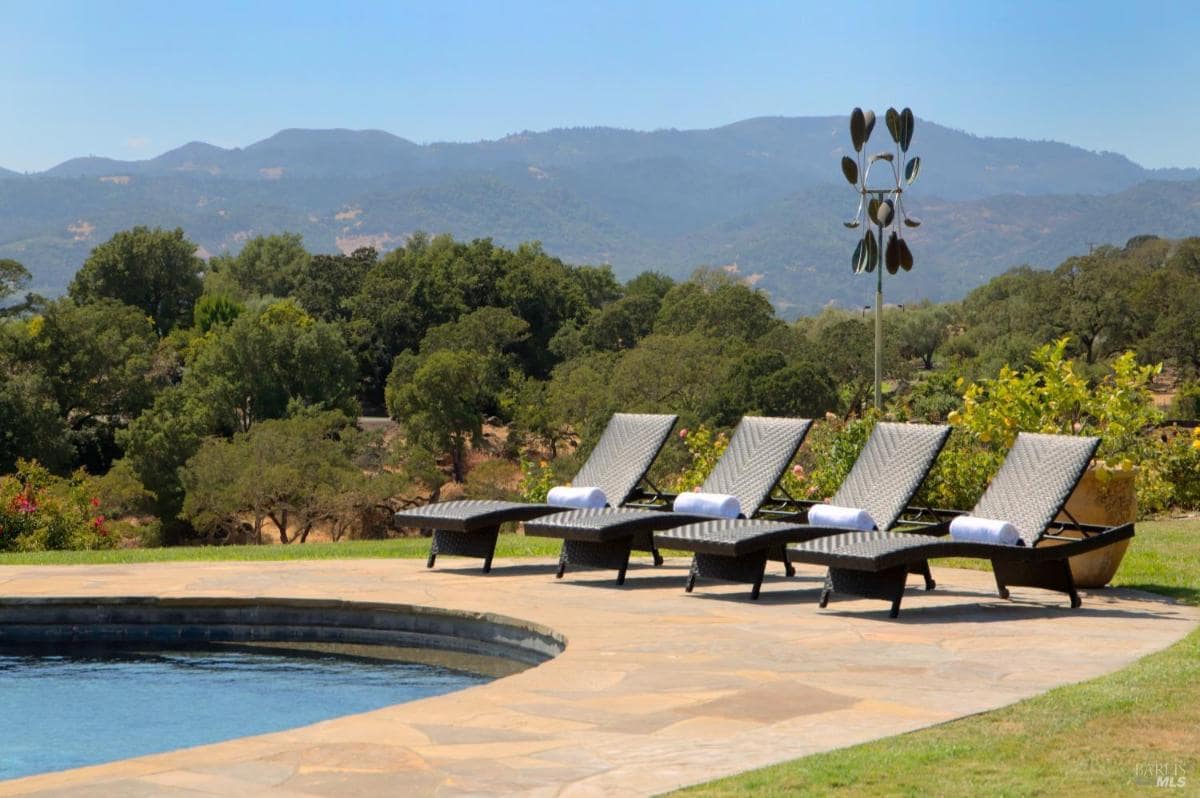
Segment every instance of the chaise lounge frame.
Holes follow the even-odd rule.
[[[904,512],[934,464],[949,435],[948,426],[878,422],[847,477],[829,502],[833,505],[867,510],[884,531],[902,522],[924,534],[945,534],[948,518],[928,510]],[[677,527],[655,534],[656,546],[693,552],[693,559],[685,590],[692,592],[699,577],[752,584],[751,599],[759,598],[767,560],[781,560],[789,577],[795,574],[786,545],[848,532],[845,528],[807,524],[807,510],[814,502],[805,502],[805,508],[789,520],[758,519],[709,521]],[[911,572],[923,576],[927,590],[935,587],[926,563],[914,563]]]
[[[624,585],[632,550],[650,551],[657,566],[663,561],[654,540],[655,533],[671,527],[707,520],[704,516],[672,512],[665,506],[659,509],[609,508],[598,510],[582,510],[536,519],[525,525],[526,534],[563,539],[556,578],[562,578],[569,566],[617,570],[617,585]],[[810,419],[746,417],[739,422],[725,452],[700,488],[704,492],[736,495],[744,513],[753,515],[767,502],[811,426]]]
[[[483,573],[490,573],[501,524],[509,522],[522,522],[551,514],[568,512],[569,508],[541,503],[526,503],[492,500],[457,500],[431,504],[395,513],[394,526],[431,530],[432,536],[427,568],[433,568],[439,554],[483,558]],[[654,498],[658,492],[647,480],[647,473],[678,419],[675,415],[618,413],[613,415],[599,441],[576,475],[575,485],[600,488],[610,500],[623,504],[635,497]],[[649,488],[649,493],[638,489],[644,482]]]
[[[990,560],[999,595],[1007,600],[1010,586],[1033,587],[1067,594],[1072,609],[1081,606],[1068,559],[1135,536],[1133,522],[1111,527],[1079,523],[1065,511],[1065,505],[1099,446],[1099,438],[1020,433],[1001,467],[971,514],[1012,522],[1025,545],[1017,546],[957,541],[946,538],[933,540],[898,534],[876,533],[842,535],[790,548],[789,555],[793,560],[829,567],[819,606],[826,607],[833,592],[890,601],[890,618],[898,617],[905,586],[904,576],[915,564],[946,556]],[[1080,534],[1081,538],[1063,534],[1068,531]]]

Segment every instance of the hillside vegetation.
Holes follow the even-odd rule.
[[[711,130],[643,132],[601,128],[525,132],[487,143],[418,145],[382,131],[288,130],[244,148],[226,149],[195,142],[143,162],[81,157],[28,177],[0,172],[0,256],[19,260],[31,270],[36,291],[58,296],[92,247],[133,224],[182,228],[208,254],[236,253],[255,236],[293,231],[316,251],[349,253],[361,246],[395,247],[418,229],[451,234],[460,239],[487,237],[508,248],[533,240],[572,263],[610,264],[620,280],[650,269],[681,279],[700,266],[735,268],[742,277],[754,277],[786,317],[815,312],[831,302],[853,308],[870,301],[870,281],[848,279],[851,241],[839,223],[853,214],[853,197],[840,182],[836,163],[848,146],[842,117],[751,119]],[[1200,227],[1200,174],[1193,170],[1147,170],[1113,153],[1095,153],[1058,143],[977,137],[921,120],[914,145],[926,166],[908,205],[926,224],[911,237],[919,268],[886,289],[898,302],[953,300],[1014,265],[1050,267],[1094,244],[1119,244],[1141,232],[1181,238]]]
[[[182,230],[138,228],[119,233],[90,252],[64,297],[51,301],[26,293],[30,275],[18,261],[0,260],[0,389],[0,475],[0,549],[90,548],[134,542],[306,541],[315,529],[322,538],[387,536],[393,510],[443,494],[537,498],[552,484],[566,481],[614,411],[677,413],[683,428],[655,464],[654,481],[679,490],[697,484],[725,440],[722,434],[745,413],[823,418],[787,480],[792,495],[824,496],[835,488],[878,415],[866,408],[873,378],[873,324],[859,313],[830,310],[790,323],[780,319],[765,293],[724,271],[700,271],[684,282],[650,271],[621,283],[607,267],[571,266],[533,243],[505,249],[484,238],[468,242],[419,234],[384,254],[367,247],[348,255],[311,254],[295,234],[251,238],[237,255],[200,261]],[[886,416],[901,419],[951,420],[957,429],[922,498],[942,506],[970,506],[1018,429],[1101,434],[1101,457],[1120,468],[1137,466],[1142,510],[1200,506],[1200,436],[1162,425],[1151,391],[1172,391],[1171,418],[1196,419],[1200,391],[1200,239],[1139,238],[1068,259],[1053,271],[1011,270],[972,292],[961,303],[908,305],[885,313]],[[386,413],[398,423],[399,435],[360,430],[355,418]]]

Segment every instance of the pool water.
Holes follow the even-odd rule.
[[[450,692],[490,680],[486,677],[424,664],[313,653],[248,651],[241,648],[192,651],[107,651],[70,656],[0,652],[0,706],[4,720],[0,741],[0,779],[70,768],[292,728],[336,717]]]

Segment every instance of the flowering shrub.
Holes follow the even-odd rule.
[[[544,503],[550,489],[559,484],[553,467],[545,460],[536,461],[528,460],[523,457],[519,460],[522,477],[518,487],[522,501],[533,503]]]
[[[33,551],[53,549],[92,549],[109,548],[115,545],[115,537],[107,527],[99,499],[89,493],[86,475],[81,470],[68,479],[56,478],[35,462],[20,460],[16,473],[0,477],[0,551]]]
[[[784,474],[780,484],[791,497],[798,499],[824,499],[833,494],[850,470],[876,421],[876,415],[870,412],[865,418],[844,421],[833,414],[826,415],[825,422],[814,424],[807,437],[797,461]],[[680,436],[692,458],[690,464],[676,479],[672,487],[676,493],[699,488],[729,444],[726,433],[716,433],[703,425],[694,430],[680,430]]]
[[[672,488],[677,493],[698,489],[728,447],[728,436],[724,433],[717,433],[702,424],[694,430],[680,429],[679,435],[691,457],[691,461],[685,469],[676,479]]]
[[[864,417],[844,420],[831,413],[827,414],[823,422],[814,423],[801,450],[797,463],[784,477],[782,485],[789,495],[798,499],[824,500],[833,495],[846,477],[864,446],[879,416],[874,410],[868,410]]]

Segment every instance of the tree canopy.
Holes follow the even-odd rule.
[[[68,291],[72,299],[81,304],[105,298],[114,299],[140,309],[151,318],[159,334],[164,335],[176,327],[190,325],[194,305],[201,292],[202,285],[200,275],[204,264],[196,254],[196,245],[185,238],[182,228],[169,231],[158,228],[136,227],[119,233],[94,249],[70,284]]]

